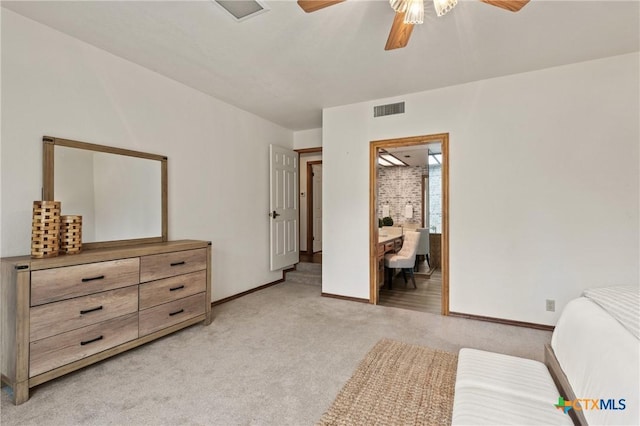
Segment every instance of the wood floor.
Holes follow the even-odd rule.
[[[438,316],[441,312],[441,289],[442,281],[440,269],[431,269],[426,261],[422,261],[418,263],[418,270],[415,275],[417,289],[414,289],[410,281],[406,286],[401,274],[397,275],[393,283],[392,290],[381,289],[378,304],[384,306],[394,307],[416,311],[438,314]],[[300,262],[304,262],[322,264],[322,251],[309,255],[305,252],[300,252]]]
[[[379,305],[406,309],[410,310],[437,314],[441,314],[441,302],[442,296],[441,292],[442,278],[441,270],[436,268],[430,275],[420,274],[416,274],[415,278],[417,289],[413,288],[411,280],[405,285],[402,274],[398,274],[393,280],[392,291],[385,288],[380,289],[379,301]]]

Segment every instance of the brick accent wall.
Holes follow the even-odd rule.
[[[400,166],[396,167],[378,167],[378,217],[383,218],[383,206],[389,205],[389,215],[394,221],[394,225],[413,224],[421,224],[422,205],[421,198],[421,182],[422,176],[428,174],[427,168],[418,166],[414,167],[409,167]],[[412,206],[413,213],[412,218],[404,218],[405,206],[409,204]]]
[[[427,167],[378,167],[378,217],[383,218],[383,206],[389,205],[389,214],[394,221],[394,225],[415,224],[421,225],[422,200],[421,193],[422,188],[421,183],[423,175],[429,175],[429,201],[430,205],[429,220],[430,232],[441,232],[442,215],[441,178],[441,165],[431,165]],[[413,208],[413,217],[409,219],[404,217],[405,207],[409,203]]]

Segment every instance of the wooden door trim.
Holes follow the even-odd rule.
[[[299,154],[318,153],[322,153],[323,148],[321,147],[312,147],[314,148],[295,149],[294,152],[296,152]]]
[[[425,185],[425,177],[428,181],[429,176],[428,174],[424,175],[424,173],[421,177],[421,207],[422,205],[421,212],[421,227],[425,229],[425,218],[427,211],[426,212],[425,194],[425,190],[428,190]]]
[[[369,170],[370,174],[370,232],[370,303],[378,304],[377,281],[378,260],[377,255],[378,236],[377,201],[377,157],[379,149],[386,148],[420,145],[440,141],[442,149],[442,234],[441,257],[442,279],[442,296],[441,315],[449,315],[449,182],[449,133],[437,134],[403,138],[380,140],[370,142]]]
[[[312,180],[313,176],[313,172],[312,168],[314,164],[315,165],[322,164],[322,160],[316,160],[312,161],[308,161],[307,164],[307,254],[312,256],[314,254],[313,249],[313,184]]]

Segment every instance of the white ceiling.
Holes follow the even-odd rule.
[[[394,13],[386,0],[368,1],[351,0],[310,14],[304,13],[294,1],[265,1],[269,11],[242,22],[235,22],[222,8],[208,0],[195,1],[68,1],[2,1],[3,7],[47,25],[290,129],[299,130],[321,127],[321,108],[389,97],[472,81],[638,51],[640,2],[534,0],[516,14],[476,1],[461,1],[453,11],[441,18],[437,18],[428,0],[425,24],[415,27],[408,48],[383,51]]]

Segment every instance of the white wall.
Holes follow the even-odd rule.
[[[315,148],[322,146],[322,128],[312,129],[300,131],[295,131],[293,138],[293,145],[294,149],[298,149]]]
[[[324,227],[332,230],[324,235],[323,292],[368,299],[369,295],[368,223],[369,183],[368,154],[370,141],[446,132],[450,134],[450,307],[451,311],[553,325],[564,305],[587,287],[620,284],[639,284],[639,254],[639,55],[635,53],[376,101],[325,109],[323,114]],[[406,100],[406,114],[373,119],[373,105]],[[545,312],[545,299],[556,299],[556,313]]]
[[[1,204],[2,256],[29,254],[31,201],[40,199],[42,175],[42,135],[48,135],[144,151],[168,156],[169,196],[169,239],[187,238],[211,240],[213,244],[213,300],[221,299],[281,278],[281,272],[269,272],[268,170],[268,147],[271,143],[293,148],[293,132],[231,106],[160,75],[8,11],[2,10],[2,55]]]

